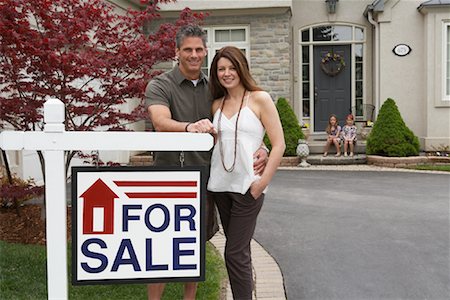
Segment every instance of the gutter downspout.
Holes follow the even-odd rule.
[[[375,30],[375,36],[374,47],[375,53],[374,70],[375,68],[374,77],[374,84],[375,94],[374,92],[375,100],[375,117],[376,115],[377,117],[380,106],[380,30],[378,22],[376,22],[373,18],[373,12],[369,10],[368,12],[368,16],[367,17],[369,22],[374,26]]]

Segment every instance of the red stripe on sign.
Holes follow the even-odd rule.
[[[195,192],[168,192],[170,193],[164,192],[136,192],[134,193],[124,193],[130,198],[197,198],[197,193]]]
[[[114,181],[114,183],[118,186],[135,187],[144,186],[175,187],[196,187],[197,185],[197,181]]]

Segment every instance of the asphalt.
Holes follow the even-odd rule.
[[[450,299],[450,242],[449,222],[450,174],[439,172],[421,172],[365,166],[316,166],[309,168],[287,168],[278,171],[267,193],[265,203],[259,217],[254,238],[263,248],[271,260],[270,264],[279,266],[280,272],[255,274],[256,282],[265,282],[269,287],[272,282],[284,282],[284,293],[266,298],[255,293],[255,299],[361,299]],[[258,264],[256,257],[253,264]]]

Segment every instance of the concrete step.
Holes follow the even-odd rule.
[[[364,154],[356,154],[352,157],[348,156],[346,157],[342,155],[339,157],[335,157],[334,154],[329,154],[326,158],[325,156],[324,158],[322,154],[314,155],[315,154],[308,156],[307,160],[306,160],[309,164],[314,165],[349,165],[366,164],[367,162],[367,156]]]
[[[312,136],[313,135],[309,136],[307,141],[308,143],[309,149],[311,154],[323,154],[326,143],[326,136],[322,135],[316,135]],[[356,143],[356,145],[354,151],[355,154],[365,154],[366,152],[366,140],[358,139]],[[334,145],[332,145],[327,153],[335,155],[336,151]],[[341,152],[343,152],[344,147],[342,143],[341,146]]]

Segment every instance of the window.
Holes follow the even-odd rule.
[[[450,23],[446,23],[444,29],[444,60],[444,72],[443,76],[444,80],[444,100],[450,101]]]
[[[303,117],[305,118],[309,118],[310,116],[310,76],[309,67],[310,63],[309,54],[309,50],[307,46],[303,46],[302,49],[302,95],[303,113]]]
[[[361,44],[357,44],[353,47],[355,47],[355,104],[356,108],[355,113],[356,117],[361,116],[363,116],[363,60],[363,45]]]
[[[202,67],[202,71],[207,75],[209,75],[209,68],[213,58],[216,52],[220,49],[225,46],[234,46],[242,50],[246,56],[250,65],[250,56],[249,58],[250,49],[249,26],[228,26],[226,27],[212,27],[204,28],[207,33],[207,42],[208,54],[205,59]]]
[[[337,41],[352,40],[352,27],[350,26],[321,26],[317,27],[313,27],[313,41]]]

